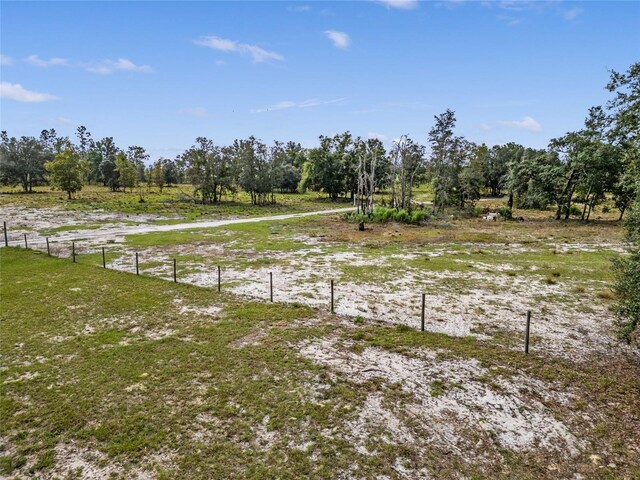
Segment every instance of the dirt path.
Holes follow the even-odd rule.
[[[318,215],[351,212],[355,207],[343,208],[299,213],[270,216],[230,219],[223,219],[219,220],[158,225],[154,224],[106,226],[95,230],[74,230],[60,232],[50,236],[51,240],[62,241],[101,239],[106,240],[131,235],[151,233],[212,228],[236,224],[269,221],[276,221]],[[24,239],[9,238],[9,246],[23,246]],[[28,236],[35,242],[45,241],[42,236],[32,233]],[[5,246],[3,241],[0,246]]]

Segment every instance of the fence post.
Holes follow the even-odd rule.
[[[426,294],[424,293],[422,293],[422,298],[421,317],[421,331],[425,332],[425,300]]]
[[[5,246],[6,247],[8,247],[8,242],[7,225],[5,220],[3,223],[4,238]]]
[[[332,315],[334,312],[334,281],[332,278],[330,282],[331,294],[331,309],[330,311]]]
[[[73,261],[75,264],[76,260],[75,247],[75,243],[76,242],[72,241],[72,255]]]
[[[269,273],[270,277],[270,301],[273,302],[273,276],[272,272]]]
[[[48,256],[50,256],[50,248],[49,239],[50,238],[46,237],[47,253]]]
[[[106,264],[105,249],[106,248],[102,247],[102,260],[103,268],[106,268]]]
[[[135,252],[135,259],[136,271],[136,275],[139,275],[139,267],[138,256],[138,252]]]
[[[25,234],[24,232],[24,237],[25,249],[28,249],[27,236],[26,232]]]
[[[526,328],[525,337],[525,353],[528,354],[529,352],[530,332],[531,312],[529,309],[527,312]]]
[[[217,269],[218,276],[217,281],[218,292],[221,292],[221,268],[218,264]]]
[[[173,260],[173,273],[174,283],[177,283],[177,263],[175,257]]]

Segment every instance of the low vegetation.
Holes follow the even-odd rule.
[[[590,478],[632,478],[640,473],[637,453],[638,366],[632,360],[591,357],[588,363],[514,351],[468,337],[458,338],[330,315],[299,305],[247,302],[228,293],[102,269],[10,248],[1,251],[3,277],[1,318],[3,329],[0,407],[2,411],[0,468],[6,477],[133,477],[182,478],[243,477],[280,478],[357,476],[458,475],[499,478],[555,478],[579,473]],[[561,434],[556,445],[530,443],[518,434],[510,441],[498,419],[488,416],[480,423],[462,413],[471,399],[484,412],[484,394],[516,406],[533,419],[543,415]],[[427,399],[408,377],[394,379],[383,364],[363,364],[375,351],[375,356],[424,367],[407,373],[427,375]],[[440,401],[464,409],[448,415],[448,426],[466,447],[461,451],[440,438],[430,424],[444,421],[438,412]],[[473,368],[474,377],[454,379],[442,377],[427,358],[459,370]],[[366,371],[349,374],[350,362]],[[464,425],[479,425],[474,433]]]

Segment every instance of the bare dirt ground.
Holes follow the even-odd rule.
[[[230,232],[228,242],[204,242],[133,249],[122,245],[125,235],[217,228],[224,234],[223,227],[243,223],[274,222],[316,214],[312,212],[277,216],[162,225],[152,224],[160,217],[135,215],[135,225],[127,215],[76,212],[8,207],[2,211],[18,231],[10,230],[13,236],[29,231],[30,246],[44,250],[41,233],[60,226],[97,224],[97,229],[60,231],[50,235],[55,255],[70,255],[67,243],[72,239],[83,239],[76,253],[92,253],[94,246],[110,242],[108,267],[135,273],[134,253],[138,251],[144,273],[172,279],[172,257],[188,254],[189,260],[180,262],[180,281],[215,288],[218,281],[217,270],[212,263],[217,259],[226,259],[222,277],[225,291],[252,298],[268,300],[272,273],[274,301],[297,302],[327,310],[330,304],[330,279],[335,280],[335,311],[339,314],[408,325],[417,329],[420,324],[420,294],[426,292],[426,330],[452,335],[490,338],[500,332],[507,332],[503,341],[520,350],[527,309],[533,311],[532,348],[554,355],[585,358],[593,352],[611,354],[620,350],[631,352],[612,335],[614,318],[610,303],[601,298],[585,302],[583,296],[574,294],[577,288],[591,295],[609,291],[608,283],[599,279],[550,279],[536,271],[545,266],[544,262],[527,264],[527,275],[521,275],[522,265],[515,265],[509,260],[551,250],[561,253],[608,252],[612,255],[625,251],[620,239],[589,238],[576,242],[551,238],[541,243],[500,243],[456,242],[423,246],[410,245],[392,252],[378,251],[342,238],[338,244],[321,236],[298,234],[288,237],[306,247],[289,251],[256,252],[250,243],[239,247]],[[450,268],[431,270],[428,259],[451,259]],[[351,274],[354,267],[366,272],[397,272],[392,277]],[[327,215],[351,210],[343,208],[319,212]],[[335,236],[350,235],[341,224]],[[488,261],[478,260],[473,252],[482,252]],[[397,235],[391,228],[382,235]],[[24,245],[20,237],[12,243]],[[258,261],[247,265],[246,259]]]
[[[24,244],[23,236],[26,232],[31,242],[41,244],[45,241],[43,232],[61,227],[79,227],[46,235],[54,242],[68,242],[81,239],[87,243],[103,243],[107,241],[121,241],[127,235],[192,230],[198,230],[242,223],[252,223],[266,221],[275,221],[324,214],[344,213],[353,210],[353,208],[343,208],[264,217],[225,219],[209,221],[157,224],[152,223],[164,220],[178,220],[178,217],[144,214],[125,214],[98,212],[70,211],[55,207],[48,209],[23,207],[6,206],[2,207],[2,220],[7,222],[10,233],[9,246],[20,246]]]
[[[533,310],[532,351],[538,357],[559,364],[588,363],[592,358],[604,363],[621,358],[640,359],[639,353],[623,345],[614,336],[610,281],[589,264],[625,251],[621,236],[589,230],[580,235],[530,231],[531,238],[501,242],[458,240],[455,228],[445,229],[431,242],[414,240],[433,231],[428,227],[378,226],[367,242],[354,238],[355,227],[337,219],[326,219],[304,231],[278,233],[277,241],[294,241],[302,247],[278,250],[251,243],[251,233],[239,239],[223,227],[246,222],[239,220],[186,224],[195,231],[218,227],[212,240],[133,248],[123,236],[138,233],[180,231],[182,225],[152,225],[156,217],[147,217],[140,226],[130,224],[126,216],[77,213],[68,219],[59,211],[25,212],[11,209],[11,221],[34,235],[59,226],[103,223],[104,229],[58,232],[55,239],[88,238],[77,250],[82,254],[96,253],[94,247],[110,239],[108,268],[135,273],[134,254],[139,253],[142,274],[173,280],[172,259],[179,255],[179,282],[217,288],[217,264],[222,263],[222,290],[268,303],[272,273],[275,302],[299,303],[319,309],[314,317],[301,321],[303,326],[340,325],[331,335],[291,343],[292,351],[328,375],[311,378],[303,395],[322,407],[329,382],[340,377],[355,383],[368,392],[347,423],[324,430],[319,435],[354,445],[359,455],[373,457],[389,446],[406,449],[406,457],[398,456],[392,465],[393,475],[378,478],[434,478],[415,458],[422,451],[437,450],[444,460],[479,466],[486,472],[503,464],[512,452],[531,454],[531,463],[542,465],[539,478],[586,478],[599,469],[615,472],[627,458],[598,444],[597,432],[608,419],[604,401],[592,406],[572,380],[551,380],[512,365],[509,376],[500,374],[501,367],[470,357],[457,357],[437,348],[406,347],[398,351],[357,341],[359,332],[372,325],[398,324],[417,329],[420,325],[420,294],[426,293],[426,330],[522,350],[525,312]],[[152,479],[148,471],[135,469],[122,473],[98,453],[72,443],[55,446],[62,465],[51,478],[64,478],[82,470],[82,478],[108,478],[116,474]],[[284,436],[270,428],[269,414],[252,424],[251,450],[281,449]],[[220,307],[191,305],[177,296],[172,303],[180,318],[194,316],[205,322],[216,321],[223,313]],[[236,352],[269,342],[273,325],[263,326],[228,344]],[[141,331],[133,326],[130,333],[158,343],[178,335],[174,324]],[[204,443],[218,426],[216,417],[202,412],[192,433],[195,440]],[[307,452],[315,443],[302,423],[288,441],[288,450]],[[335,316],[328,316],[331,278],[335,281]],[[143,380],[127,385],[127,393],[144,395]],[[307,213],[250,220],[278,222]],[[77,335],[92,334],[102,326],[89,323]],[[466,227],[483,232],[484,224],[470,222]],[[622,409],[614,395],[606,405]],[[124,320],[115,317],[101,322],[114,325]],[[18,376],[7,381],[26,382],[32,379]],[[630,428],[635,428],[638,416],[632,412]],[[397,242],[376,244],[377,240],[395,238]],[[639,433],[626,430],[625,435],[636,439]],[[52,343],[69,339],[51,338]],[[640,454],[637,445],[628,447]]]

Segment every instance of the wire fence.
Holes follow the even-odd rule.
[[[53,240],[49,237],[42,237],[35,234],[35,241],[26,233],[10,235],[8,231],[6,222],[3,222],[4,247],[21,247],[28,250],[41,251],[52,257],[69,259],[74,263],[78,263],[80,257],[93,259],[88,264],[105,269],[109,268],[109,258],[111,254],[119,260],[111,269],[141,276],[141,255],[136,250],[131,256],[131,265],[126,269],[127,262],[122,260],[125,255],[118,249],[118,245],[112,244],[98,247],[76,240]],[[146,269],[145,276],[150,276],[179,283],[180,277],[178,258],[170,258],[169,267],[162,265]],[[325,308],[332,314],[336,314],[336,282],[330,278],[326,286],[329,292]],[[423,332],[427,331],[426,302],[426,294],[422,293],[420,297],[420,311],[419,330]],[[214,269],[215,278],[212,285],[210,281],[207,286],[215,288],[218,293],[222,293],[223,279],[223,270],[221,265],[216,265]],[[530,346],[531,310],[527,310],[524,337],[524,352],[528,354]],[[268,277],[268,302],[274,302],[274,272],[270,271]],[[414,325],[413,315],[409,315],[409,323]],[[266,296],[258,297],[251,295],[255,298],[266,300]],[[313,305],[319,307],[317,300]],[[280,298],[281,301],[293,300]],[[169,276],[165,273],[169,268]],[[185,283],[194,284],[187,280]]]

